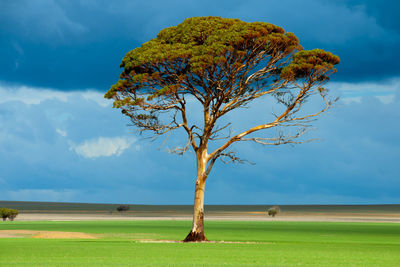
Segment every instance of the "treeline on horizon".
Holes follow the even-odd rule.
[[[59,211],[78,211],[108,212],[115,211],[122,204],[129,205],[130,209],[130,212],[159,212],[192,213],[193,205],[153,205],[131,204],[122,203],[116,204],[92,203],[48,202],[24,201],[0,201],[0,205],[6,206],[10,208],[17,209],[22,212]],[[283,213],[284,212],[383,212],[400,213],[400,204],[389,204],[355,205],[351,204],[347,205],[279,205]],[[258,205],[205,205],[206,212],[264,212],[269,208],[277,204],[262,204]]]

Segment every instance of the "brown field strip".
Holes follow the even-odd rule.
[[[94,239],[98,238],[96,236],[84,233],[76,232],[72,232],[50,231],[45,231],[25,230],[0,230],[0,238],[19,238],[30,237],[34,238],[51,239]]]

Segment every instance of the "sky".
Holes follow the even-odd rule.
[[[313,124],[313,131],[307,133],[307,138],[319,139],[314,142],[292,146],[284,145],[271,147],[248,143],[240,144],[234,147],[240,156],[256,164],[225,164],[218,161],[207,180],[205,198],[207,204],[400,204],[400,171],[398,165],[400,153],[400,21],[397,16],[400,11],[400,1],[358,0],[303,0],[193,1],[127,0],[115,1],[13,0],[0,3],[0,200],[148,204],[193,204],[196,161],[192,152],[181,156],[170,154],[166,151],[185,138],[181,132],[173,136],[163,145],[163,139],[152,142],[140,136],[118,110],[112,108],[112,102],[103,98],[104,93],[118,80],[121,71],[119,64],[126,53],[154,37],[161,29],[179,24],[186,18],[196,16],[217,16],[240,19],[248,22],[259,21],[273,23],[296,35],[305,49],[321,48],[339,56],[341,60],[338,70],[327,86],[335,96],[340,96],[339,102]],[[231,118],[236,128],[245,127],[250,120],[272,112],[270,102],[262,100]]]

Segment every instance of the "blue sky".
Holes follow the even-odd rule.
[[[340,56],[341,62],[329,86],[333,94],[341,96],[341,100],[314,124],[314,130],[307,135],[321,140],[301,145],[269,147],[253,144],[241,144],[234,147],[239,154],[257,165],[234,165],[216,164],[206,184],[206,204],[345,204],[400,203],[400,174],[398,163],[400,156],[400,49],[400,22],[397,17],[400,7],[399,1],[324,0],[236,1],[70,1],[44,0],[40,1],[0,1],[0,174],[1,200],[92,202],[151,204],[193,204],[195,165],[193,152],[182,156],[168,154],[165,150],[182,140],[182,134],[173,135],[167,144],[160,148],[161,140],[151,143],[138,136],[133,128],[126,126],[129,122],[102,96],[118,78],[120,61],[125,54],[156,35],[161,29],[178,24],[188,17],[210,15],[273,23],[296,34],[306,49],[322,48]],[[259,102],[243,113],[237,113],[233,119],[237,128],[244,127],[250,118],[256,118],[262,112],[269,114],[267,102]]]

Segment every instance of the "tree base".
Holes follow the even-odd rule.
[[[207,239],[204,234],[204,232],[199,233],[197,232],[190,231],[190,232],[187,236],[183,241],[184,242],[200,242],[207,241]]]

